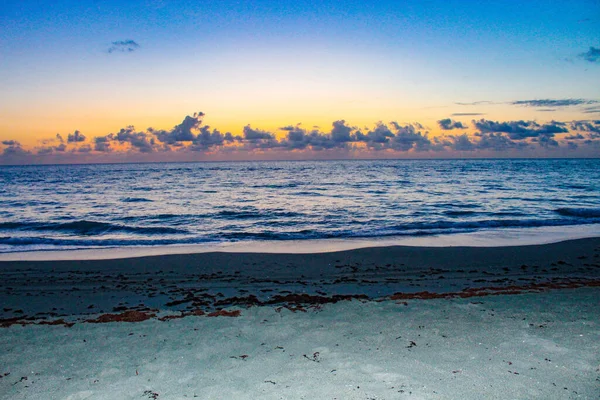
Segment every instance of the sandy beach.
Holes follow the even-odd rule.
[[[218,252],[101,260],[12,261],[0,262],[0,300],[2,306],[0,398],[34,399],[47,392],[52,399],[149,398],[327,398],[331,399],[460,398],[596,398],[599,393],[600,335],[598,300],[600,296],[600,237],[541,245],[502,247],[387,247],[309,254],[229,253]]]

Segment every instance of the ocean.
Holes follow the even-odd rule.
[[[494,229],[574,226],[600,223],[600,159],[509,160],[381,160],[226,162],[17,166],[0,166],[0,252],[14,252],[92,248],[177,245],[261,241],[279,241],[321,239],[384,238],[453,234]]]

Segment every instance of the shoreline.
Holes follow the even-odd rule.
[[[21,251],[0,253],[0,262],[25,261],[101,260],[170,255],[205,253],[218,252],[239,253],[301,254],[339,252],[376,247],[393,247],[397,246],[416,247],[507,247],[523,245],[540,245],[587,238],[600,237],[600,224],[587,224],[589,225],[557,226],[525,228],[485,229],[472,232],[419,236],[405,236],[372,238],[316,239],[281,241],[248,241],[179,245],[145,246],[48,250]]]

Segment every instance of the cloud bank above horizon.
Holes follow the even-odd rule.
[[[40,141],[41,145],[27,149],[14,139],[1,141],[0,163],[12,164],[54,162],[77,162],[85,154],[85,162],[102,162],[106,155],[112,155],[111,160],[126,162],[136,155],[155,155],[144,159],[160,161],[167,155],[169,160],[190,159],[181,156],[195,154],[198,160],[210,154],[210,159],[229,159],[233,154],[235,159],[254,159],[272,156],[277,159],[295,158],[299,155],[306,159],[331,156],[335,158],[388,157],[465,157],[518,156],[553,157],[560,148],[562,156],[587,157],[600,151],[600,120],[550,121],[543,123],[530,120],[496,121],[483,118],[473,120],[467,124],[447,118],[436,121],[442,132],[458,132],[432,136],[429,129],[420,123],[376,122],[372,128],[352,126],[345,120],[333,121],[329,130],[323,131],[316,127],[305,128],[300,124],[282,126],[276,132],[245,125],[240,136],[204,125],[205,113],[197,112],[184,118],[182,122],[170,129],[148,128],[141,131],[130,125],[116,132],[89,138],[78,130],[66,135],[66,141],[61,133]]]

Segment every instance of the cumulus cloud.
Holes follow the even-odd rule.
[[[15,140],[4,140],[1,143],[6,146],[3,151],[3,156],[9,157],[13,157],[30,154],[30,151],[24,150],[19,142]]]
[[[584,120],[580,121],[573,121],[569,124],[571,129],[577,131],[588,132],[589,137],[593,139],[600,138],[600,120]]]
[[[69,134],[67,140],[68,143],[76,143],[85,141],[86,137],[80,132],[81,131],[75,130],[73,134]]]
[[[561,147],[565,150],[577,148],[587,154],[600,148],[600,120],[584,120],[568,122],[552,121],[545,123],[524,120],[508,121],[496,121],[481,119],[472,121],[474,130],[457,135],[446,134],[430,137],[424,126],[419,123],[401,124],[393,121],[388,123],[378,122],[372,127],[358,128],[347,124],[345,120],[334,121],[328,131],[321,131],[319,127],[303,128],[301,124],[284,126],[280,129],[286,136],[246,125],[239,136],[222,132],[203,124],[204,113],[197,113],[186,116],[181,123],[168,130],[157,130],[150,128],[140,131],[129,125],[114,133],[95,137],[86,143],[86,137],[77,131],[64,138],[60,135],[40,142],[45,146],[33,149],[37,155],[49,155],[69,151],[70,157],[75,157],[79,153],[93,153],[97,155],[111,153],[144,154],[173,151],[169,158],[175,157],[180,153],[199,152],[209,154],[233,151],[237,152],[298,151],[333,151],[338,155],[348,151],[348,156],[359,151],[408,153],[427,152],[497,152],[509,151],[511,155],[522,149],[536,150]],[[20,155],[29,155],[22,160],[30,160],[31,153],[23,149],[19,142],[12,140],[4,140],[0,143],[4,148],[1,157],[11,157],[11,164]],[[436,121],[443,131],[469,128],[467,124],[447,118]]]
[[[194,151],[205,151],[215,146],[223,146],[227,142],[231,143],[235,140],[231,133],[222,134],[222,133],[215,129],[211,132],[209,126],[204,126],[200,128],[200,132],[193,141],[193,145],[189,148]]]
[[[108,53],[119,52],[131,53],[141,47],[140,46],[140,45],[133,40],[122,40],[118,41],[114,41],[108,49]]]
[[[534,107],[566,107],[579,105],[592,104],[599,103],[595,100],[577,99],[570,98],[568,99],[549,99],[527,100],[519,100],[511,102],[510,104],[519,106]]]
[[[177,125],[169,131],[148,129],[148,131],[156,136],[161,143],[174,144],[180,142],[193,142],[196,138],[195,132],[197,132],[202,124],[203,118],[206,114],[199,112],[194,114],[191,116],[186,116],[181,124]]]
[[[469,136],[466,133],[461,135],[456,135],[449,136],[450,142],[445,144],[447,146],[456,151],[473,151],[477,149],[477,145],[473,142]]]
[[[391,122],[395,129],[395,135],[391,139],[389,143],[389,147],[394,150],[405,151],[415,150],[418,151],[426,151],[431,149],[432,144],[427,135],[416,130],[414,125],[409,124],[405,126],[402,126],[394,122]]]
[[[583,53],[580,53],[578,56],[583,59],[589,62],[594,63],[600,63],[600,48],[590,47],[588,51]]]
[[[151,153],[154,149],[154,138],[150,138],[148,134],[144,132],[136,132],[134,126],[129,126],[126,128],[124,128],[115,134],[111,134],[112,136],[111,138],[121,143],[128,143],[134,148],[138,150],[143,153]]]
[[[52,154],[56,152],[65,152],[67,146],[63,143],[58,144],[60,145],[52,146],[44,146],[37,148],[37,154],[39,155]]]
[[[445,130],[462,129],[466,129],[466,128],[461,122],[455,121],[449,118],[448,118],[437,121],[441,129]]]
[[[257,129],[252,129],[249,124],[243,128],[243,136],[244,140],[249,141],[274,140],[275,138],[274,134],[263,130]]]

